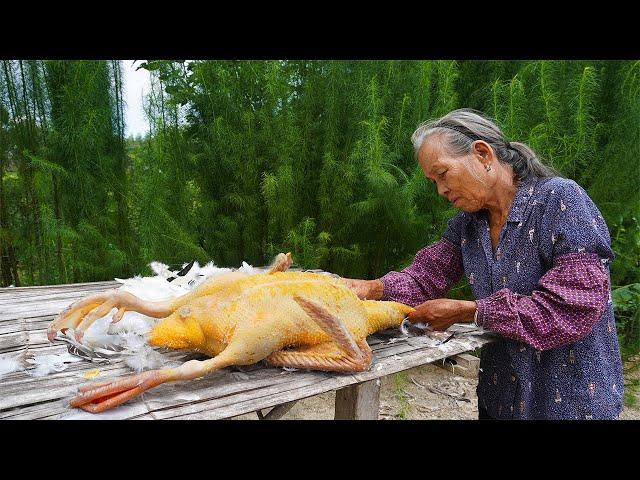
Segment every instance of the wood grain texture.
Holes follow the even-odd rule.
[[[380,393],[380,379],[375,379],[346,387],[341,389],[336,392],[335,407],[335,414],[334,418],[337,420],[377,420],[379,415]]]

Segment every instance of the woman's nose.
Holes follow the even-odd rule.
[[[447,198],[447,194],[449,191],[449,190],[445,185],[439,184],[437,188],[438,188],[438,192],[440,196]]]

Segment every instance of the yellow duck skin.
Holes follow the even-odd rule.
[[[218,369],[233,365],[248,365],[264,360],[270,365],[339,372],[355,372],[365,370],[371,365],[372,355],[365,338],[376,331],[399,326],[412,308],[396,302],[360,300],[339,278],[308,272],[285,272],[291,262],[290,254],[280,254],[268,273],[251,276],[238,272],[220,275],[201,285],[192,292],[171,302],[142,302],[131,294],[121,295],[118,291],[86,297],[64,311],[49,327],[50,339],[59,330],[84,325],[83,332],[96,319],[107,314],[114,307],[119,307],[116,322],[127,309],[162,318],[147,335],[149,345],[199,351],[213,358],[202,361],[191,360],[178,367],[150,371],[120,379],[90,384],[79,389],[79,393],[70,402],[71,406],[97,413],[114,407],[161,383],[198,378]]]

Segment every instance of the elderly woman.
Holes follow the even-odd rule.
[[[512,419],[616,419],[622,410],[623,378],[610,292],[609,264],[613,257],[608,229],[599,211],[583,189],[573,181],[556,176],[525,144],[507,141],[496,125],[472,110],[461,109],[420,125],[412,137],[419,163],[426,177],[435,183],[439,194],[461,211],[451,220],[439,241],[420,250],[411,265],[399,272],[393,271],[376,280],[347,280],[360,298],[399,301],[417,308],[408,320],[427,323],[435,330],[445,330],[455,322],[472,322],[499,335],[499,340],[484,347],[481,353],[479,382],[477,386],[479,418]],[[465,273],[477,301],[454,300],[442,298]]]

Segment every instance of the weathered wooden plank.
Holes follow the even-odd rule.
[[[28,306],[32,308],[35,306],[55,301],[60,301],[67,300],[70,304],[86,296],[98,294],[103,292],[107,292],[112,289],[102,290],[75,292],[68,292],[56,294],[46,294],[35,296],[35,295],[26,299],[21,299],[13,297],[5,297],[4,299],[0,299],[0,308],[4,311],[8,309],[17,309],[19,305],[21,310],[26,310]]]
[[[148,408],[141,399],[136,399],[114,409],[103,412],[98,415],[91,414],[80,409],[67,409],[64,413],[41,417],[42,419],[63,420],[107,420],[134,419],[149,415]],[[152,412],[146,419],[154,419]]]
[[[377,420],[379,412],[380,380],[376,379],[356,384],[337,390],[335,401],[335,414],[334,418],[337,420]]]
[[[91,282],[85,283],[63,284],[54,285],[36,286],[14,287],[6,287],[0,288],[0,295],[6,294],[10,295],[41,290],[50,290],[65,289],[80,290],[84,288],[97,288],[120,283],[114,280],[107,281]]]
[[[203,402],[195,404],[174,407],[165,410],[152,412],[155,418],[172,419],[221,419],[233,417],[260,409],[268,408],[294,400],[298,400],[336,389],[353,380],[349,375],[332,376],[322,377],[317,372],[299,374],[304,381],[293,382],[282,385],[269,386],[255,391],[251,394],[243,394],[226,397],[214,402]]]
[[[34,383],[47,383],[49,388],[58,387],[56,383],[56,379],[61,379],[68,376],[72,376],[81,371],[94,368],[100,368],[103,372],[102,378],[109,378],[108,373],[116,367],[112,365],[101,366],[88,362],[79,362],[74,364],[70,364],[65,371],[46,377],[46,381],[29,377],[23,379],[23,386],[16,386],[5,384],[3,389],[5,394],[9,394],[13,393],[19,395],[23,389],[31,389]],[[400,342],[390,346],[378,345],[374,351],[375,361],[372,367],[373,374],[377,377],[383,375],[387,372],[385,361],[389,359],[393,362],[397,362],[400,358],[398,354],[404,354],[418,350],[424,350],[424,347],[420,345],[412,345],[404,342]],[[457,347],[451,341],[446,351],[440,351],[435,355],[442,358],[447,355]],[[29,398],[32,402],[45,400],[50,397],[47,394],[45,397]],[[124,366],[116,374],[130,373]],[[42,346],[47,345],[43,331],[41,334]],[[60,351],[65,352],[65,344],[58,342],[61,346]],[[173,352],[176,358],[180,357],[184,353],[178,352]],[[65,379],[63,387],[67,387]],[[166,398],[161,401],[165,403]],[[14,388],[18,389],[16,391],[12,390]],[[201,392],[207,394],[211,392]]]
[[[428,363],[475,348],[491,340],[480,338],[455,339],[437,348],[433,347],[433,340],[419,337],[401,338],[393,340],[373,336],[369,338],[374,354],[374,361],[370,371],[347,375],[303,371],[291,372],[257,365],[247,372],[225,369],[199,380],[163,385],[116,409],[99,415],[94,415],[67,407],[68,398],[74,394],[79,386],[89,382],[83,375],[87,370],[98,368],[100,372],[99,380],[132,373],[121,361],[106,365],[85,361],[69,364],[66,370],[44,377],[32,377],[26,372],[16,372],[0,377],[0,418],[136,418],[141,419],[164,418],[225,418],[294,402],[300,399],[363,382],[371,381],[392,373]],[[40,287],[22,291],[23,298],[7,297],[6,288],[0,300],[8,302],[0,310],[14,310],[12,314],[6,314],[0,324],[0,353],[21,351],[26,355],[35,355],[66,352],[66,344],[58,341],[51,345],[46,337],[46,327],[56,314],[75,300],[87,294],[97,284],[89,284],[90,288],[77,290],[68,286]],[[96,288],[106,289],[121,285],[116,282],[104,282]],[[171,352],[170,357],[177,360],[185,352]],[[274,416],[285,410],[284,406],[274,410]]]
[[[82,293],[87,292],[105,290],[116,287],[120,287],[122,284],[114,280],[106,281],[82,283],[41,286],[15,287],[6,287],[0,288],[0,302],[9,297],[22,298],[20,297],[28,298],[34,296],[47,295],[51,293],[78,292]],[[310,271],[319,273],[323,270],[307,270],[291,267],[288,271]],[[265,270],[267,267],[253,267],[257,270]]]
[[[29,347],[32,348],[46,347],[52,344],[48,340],[45,329],[33,330],[25,330],[21,332],[8,333],[0,336],[0,352],[5,351],[13,351],[17,349]]]
[[[113,281],[114,282],[101,282],[96,286],[93,284],[77,284],[43,287],[39,287],[35,290],[17,292],[18,289],[5,289],[0,294],[0,320],[10,318],[13,314],[17,317],[24,313],[31,317],[39,315],[41,311],[45,311],[47,315],[54,315],[75,301],[87,295],[97,293],[111,289],[121,287],[121,283]],[[42,309],[41,306],[53,303],[54,307]],[[88,285],[82,288],[67,288],[75,285]],[[27,289],[37,288],[35,287],[23,287]],[[30,312],[39,312],[34,314]]]
[[[16,287],[4,287],[0,288],[0,299],[6,296],[13,296],[18,297],[22,295],[30,296],[31,295],[38,295],[42,292],[65,291],[83,291],[107,289],[123,285],[113,279],[108,281],[104,281],[81,283],[65,284],[38,286]],[[287,271],[308,271],[322,274],[322,270],[315,269],[313,270],[307,270],[295,267],[291,267]],[[268,267],[254,267],[254,269],[264,271]]]
[[[357,373],[353,375],[358,381],[365,381],[395,373],[411,368],[433,362],[440,361],[448,356],[477,348],[494,340],[492,339],[474,337],[473,339],[468,339],[464,342],[456,341],[451,341],[444,345],[449,347],[444,349],[430,347],[432,348],[417,349],[407,352],[400,356],[392,355],[377,360],[373,366],[369,371]]]
[[[14,333],[26,330],[45,330],[54,317],[52,316],[43,316],[45,317],[26,318],[22,318],[10,320],[4,322],[0,322],[0,336],[7,334]]]
[[[206,403],[190,406],[170,408],[163,410],[161,418],[192,419],[207,419],[228,418],[293,400],[305,398],[360,382],[374,379],[428,363],[441,358],[443,353],[427,355],[424,350],[414,350],[399,360],[391,358],[380,363],[374,363],[373,368],[367,372],[350,375],[339,375],[331,374],[307,385],[291,390],[282,389],[268,395],[264,395],[265,391],[257,391],[260,395],[245,401],[235,402],[230,397],[226,405]],[[320,372],[292,372],[296,375],[316,375]],[[458,345],[459,350],[463,351],[468,347]],[[376,367],[382,364],[382,368]],[[484,343],[479,340],[478,344]]]
[[[69,381],[77,388],[94,380],[102,380],[133,373],[122,361],[111,364],[97,364],[84,361],[70,364],[64,371],[43,377],[33,377],[25,372],[19,372],[13,373],[11,378],[5,377],[0,378],[0,409],[10,408],[24,404],[31,404],[46,401],[55,398],[56,392],[62,391],[61,395],[67,395]],[[255,387],[256,380],[245,374],[234,372],[229,368],[215,373],[205,379],[197,380],[193,382],[197,389],[201,381],[214,381],[218,377],[224,377],[223,384],[232,391],[239,388],[236,375],[242,375],[246,380],[240,384],[240,390]],[[160,386],[153,391],[171,389],[176,390],[176,396],[181,397],[188,394],[190,390],[173,384]],[[97,367],[100,371],[100,377],[92,380],[88,380],[82,376],[86,371]],[[185,353],[177,352],[167,355],[171,360]],[[160,395],[160,402],[163,407],[168,399]],[[272,368],[272,375],[278,375],[280,371]],[[218,388],[221,394],[227,394],[224,388]],[[265,379],[265,384],[273,383],[273,380]],[[64,353],[65,347],[56,353]],[[191,386],[191,381],[186,383]],[[145,395],[151,395],[150,391]]]
[[[0,323],[0,336],[7,334],[10,334],[18,332],[23,331],[25,327],[25,323],[24,319],[13,319],[15,320]]]
[[[0,288],[0,296],[5,294],[10,295],[32,292],[36,292],[40,290],[44,290],[48,291],[53,290],[79,290],[97,288],[108,288],[112,286],[117,286],[122,284],[114,280],[106,280],[108,281],[103,281],[50,285],[27,286],[21,287],[4,287]],[[290,271],[308,271],[318,273],[322,273],[322,270],[315,269],[311,270],[304,269],[297,267],[292,267],[287,270]],[[264,271],[269,267],[252,267],[256,270]]]
[[[36,377],[32,375],[33,366],[26,370],[9,374],[0,378],[0,410],[7,408],[7,402],[19,402],[14,405],[9,403],[9,406],[16,406],[22,403],[29,404],[50,400],[49,392],[40,391],[45,388],[56,388],[61,385],[65,386],[71,378],[76,387],[98,380],[107,379],[134,373],[124,362],[125,361],[121,359],[108,364],[85,361],[68,363],[65,370],[40,377]],[[25,355],[31,357],[49,354],[61,354],[67,352],[66,344],[57,344],[44,349],[35,349],[29,348]],[[179,361],[185,352],[168,352],[166,356],[168,361]],[[84,376],[87,371],[99,369],[99,378],[88,379]],[[28,398],[22,394],[28,391]]]
[[[319,377],[313,374],[296,376],[290,375],[282,375],[274,368],[273,376],[255,381],[249,381],[220,385],[216,388],[205,388],[201,390],[190,390],[185,396],[185,391],[174,390],[173,394],[162,394],[162,392],[152,392],[145,398],[145,402],[153,413],[155,418],[161,419],[174,417],[178,415],[191,414],[213,409],[218,410],[245,402],[249,404],[259,404],[260,408],[245,407],[252,411],[273,406],[286,402],[280,402],[264,405],[260,404],[259,399],[279,392],[293,391],[307,385],[311,385],[318,382]],[[176,402],[175,399],[183,397],[187,400]],[[225,418],[219,414],[214,418]],[[202,399],[196,401],[195,396]]]
[[[63,353],[67,350],[66,346],[61,345],[57,344],[43,344],[45,345],[29,346],[21,345],[17,347],[8,348],[4,350],[0,350],[0,355],[4,356],[7,354],[14,354],[17,352],[24,351],[28,352],[33,355],[37,355],[58,354]],[[4,377],[0,378],[0,386],[2,380]]]
[[[188,381],[190,389],[179,389],[173,384],[166,384],[146,393],[140,398],[130,404],[134,405],[141,402],[146,408],[143,417],[148,418],[159,419],[170,418],[179,413],[196,413],[210,409],[212,404],[224,407],[242,400],[250,400],[259,395],[263,395],[279,391],[287,391],[300,386],[300,379],[287,379],[275,375],[271,380],[267,379],[256,382],[250,382],[226,383],[222,388],[210,390],[207,395],[202,395],[202,390],[193,387]],[[134,418],[140,415],[139,409],[131,410],[127,404],[110,411],[109,418],[129,419]],[[64,418],[76,418],[73,414],[65,413]],[[194,381],[197,382],[208,383],[209,378]],[[78,413],[79,418],[89,418],[83,413]],[[315,379],[307,378],[306,383],[314,382]],[[226,418],[218,415],[214,418]],[[176,407],[177,401],[181,403]],[[211,396],[215,398],[206,399]],[[206,400],[197,400],[201,398]]]
[[[68,403],[68,399],[64,398],[54,400],[34,405],[14,407],[15,408],[0,411],[0,419],[22,420],[23,419],[27,420],[43,418],[48,416],[61,415],[69,411]]]
[[[35,296],[53,294],[60,294],[66,292],[98,291],[123,285],[121,282],[111,281],[112,282],[107,282],[83,285],[82,286],[66,285],[56,285],[44,287],[22,288],[18,289],[14,288],[8,288],[0,289],[0,299],[11,298],[13,297],[18,298],[27,299]]]
[[[449,352],[428,352],[417,347],[405,353],[403,358],[394,358],[401,345],[394,344],[383,358],[377,358],[370,371],[353,375],[339,376],[318,372],[292,372],[279,378],[282,372],[277,369],[258,369],[260,373],[268,373],[267,378],[258,379],[255,371],[247,374],[248,380],[241,382],[230,382],[227,375],[219,376],[217,383],[208,377],[198,381],[164,385],[145,394],[145,401],[151,410],[163,409],[155,418],[170,418],[198,413],[208,409],[213,409],[229,413],[233,416],[257,410],[256,401],[260,402],[259,408],[267,408],[279,403],[269,404],[273,401],[288,401],[295,400],[297,395],[311,395],[337,389],[344,385],[377,378],[445,357]],[[17,384],[0,380],[3,393],[0,399],[0,409],[10,408],[23,404],[32,404],[72,395],[78,387],[88,381],[78,375],[84,370],[97,367],[104,371],[99,378],[107,378],[131,372],[123,365],[102,367],[88,362],[71,364],[64,372],[41,378],[25,378]],[[208,399],[195,405],[184,405],[197,399]],[[319,390],[313,387],[319,383],[324,384]],[[469,346],[457,346],[463,352]],[[225,418],[214,413],[212,418]],[[290,383],[288,391],[282,388]],[[333,381],[327,384],[327,376]],[[208,383],[210,388],[201,388]],[[37,384],[37,393],[32,392]],[[21,395],[26,391],[27,396]]]
[[[117,283],[117,282],[109,286],[102,286],[98,288],[69,289],[49,290],[41,290],[11,294],[5,293],[0,296],[0,305],[10,305],[19,302],[33,302],[39,299],[45,300],[51,298],[65,298],[82,297],[86,295],[93,294],[117,288],[123,284]]]
[[[0,410],[12,408],[24,405],[29,405],[62,398],[69,397],[74,394],[79,386],[88,383],[87,379],[83,377],[83,372],[89,369],[76,367],[77,364],[70,364],[65,371],[41,377],[34,377],[25,372],[11,380],[0,379]],[[116,369],[101,369],[100,379],[106,379],[124,374],[130,373],[130,369],[123,365]],[[92,368],[101,368],[94,364]]]
[[[0,336],[0,351],[10,351],[14,349],[17,349],[28,344],[29,335],[27,331],[18,332],[8,333]]]
[[[74,395],[78,387],[92,382],[118,377],[132,373],[131,369],[126,366],[121,360],[113,364],[99,364],[88,362],[82,362],[72,363],[63,371],[43,377],[32,377],[26,372],[15,372],[0,378],[0,418],[41,418],[52,415],[66,413],[70,410],[67,405],[68,400]],[[88,370],[99,369],[99,376],[89,379],[84,375]],[[62,390],[58,388],[60,383],[72,384],[70,388]],[[62,350],[54,353],[62,353],[66,352],[66,347],[62,347]]]
[[[467,368],[476,372],[479,370],[480,358],[470,354],[466,353],[462,353],[450,357],[455,361],[457,365]]]
[[[0,312],[0,321],[10,320],[27,317],[27,318],[40,317],[49,315],[52,316],[56,315],[68,306],[73,303],[74,299],[65,299],[61,300],[53,300],[48,302],[31,304],[18,304],[8,307]]]

